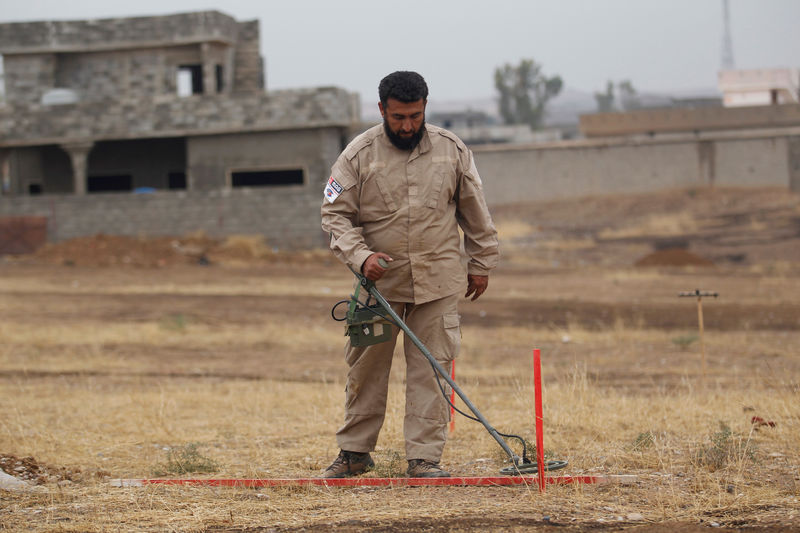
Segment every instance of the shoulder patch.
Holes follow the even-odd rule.
[[[333,203],[336,199],[341,194],[344,189],[334,178],[333,176],[330,176],[329,180],[328,180],[324,190],[324,197],[329,203]]]

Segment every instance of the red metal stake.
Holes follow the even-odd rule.
[[[450,404],[450,419],[449,432],[453,434],[455,427],[455,411],[454,407],[455,397],[455,391],[451,389]],[[455,360],[453,358],[451,368],[451,377],[455,382]]]
[[[536,447],[537,451],[538,483],[540,492],[544,492],[546,483],[545,476],[544,448],[543,443],[543,416],[541,382],[541,361],[539,349],[533,349],[534,376],[535,404]]]

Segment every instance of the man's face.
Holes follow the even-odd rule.
[[[392,144],[403,150],[412,150],[419,142],[424,131],[426,101],[422,99],[412,102],[402,102],[392,98],[388,98],[385,106],[379,102],[379,108],[384,121],[384,128]]]

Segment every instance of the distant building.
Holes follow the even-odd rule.
[[[302,206],[297,215],[308,219],[319,200],[331,165],[359,119],[357,96],[335,87],[266,92],[258,21],[238,21],[216,10],[163,16],[71,21],[49,21],[0,24],[0,214],[47,214],[39,203],[18,199],[43,195],[96,197],[96,201],[85,205],[89,211],[104,202],[115,202],[125,221],[107,213],[103,224],[85,220],[66,228],[63,216],[56,227],[51,217],[50,237],[57,240],[94,231],[173,234],[201,229],[214,233],[249,232],[273,234],[272,241],[292,239],[285,211],[276,224],[264,212],[249,220],[236,205],[237,198],[260,198],[266,212],[271,204]],[[187,210],[184,218],[172,216],[169,224],[140,202],[141,215],[120,206],[127,200],[97,193],[159,193],[163,211]],[[224,194],[226,206],[214,205],[215,214],[188,213],[211,194]],[[186,201],[186,194],[196,194],[193,202]],[[79,215],[70,209],[70,222]]]
[[[780,68],[776,69],[726,70],[718,72],[718,87],[723,96],[724,106],[730,107],[754,106],[796,103],[800,103],[800,69],[794,68]]]
[[[653,136],[666,134],[685,133],[700,134],[715,131],[765,130],[800,127],[800,69],[756,69],[752,70],[724,70],[718,73],[719,88],[723,98],[674,99],[672,108],[630,111],[623,113],[601,113],[582,115],[580,119],[581,132],[587,137],[620,136]]]
[[[431,112],[427,118],[430,123],[440,126],[453,132],[468,145],[504,143],[525,144],[562,140],[562,133],[560,129],[551,128],[533,131],[528,124],[519,124],[509,125],[499,124],[496,119],[485,112],[468,109],[464,111]]]

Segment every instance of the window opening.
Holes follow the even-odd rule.
[[[102,192],[112,192],[129,191],[133,190],[133,182],[132,175],[128,174],[121,174],[117,175],[104,175],[88,176],[87,191],[91,193]]]
[[[302,169],[284,169],[281,170],[236,171],[231,174],[231,183],[233,187],[248,187],[271,186],[294,185],[302,185],[304,181]]]
[[[168,189],[172,190],[181,189],[186,189],[187,187],[186,173],[182,171],[175,172],[168,172]]]
[[[179,65],[176,76],[177,92],[180,97],[184,97],[203,93],[203,68],[199,63],[194,65]]]

